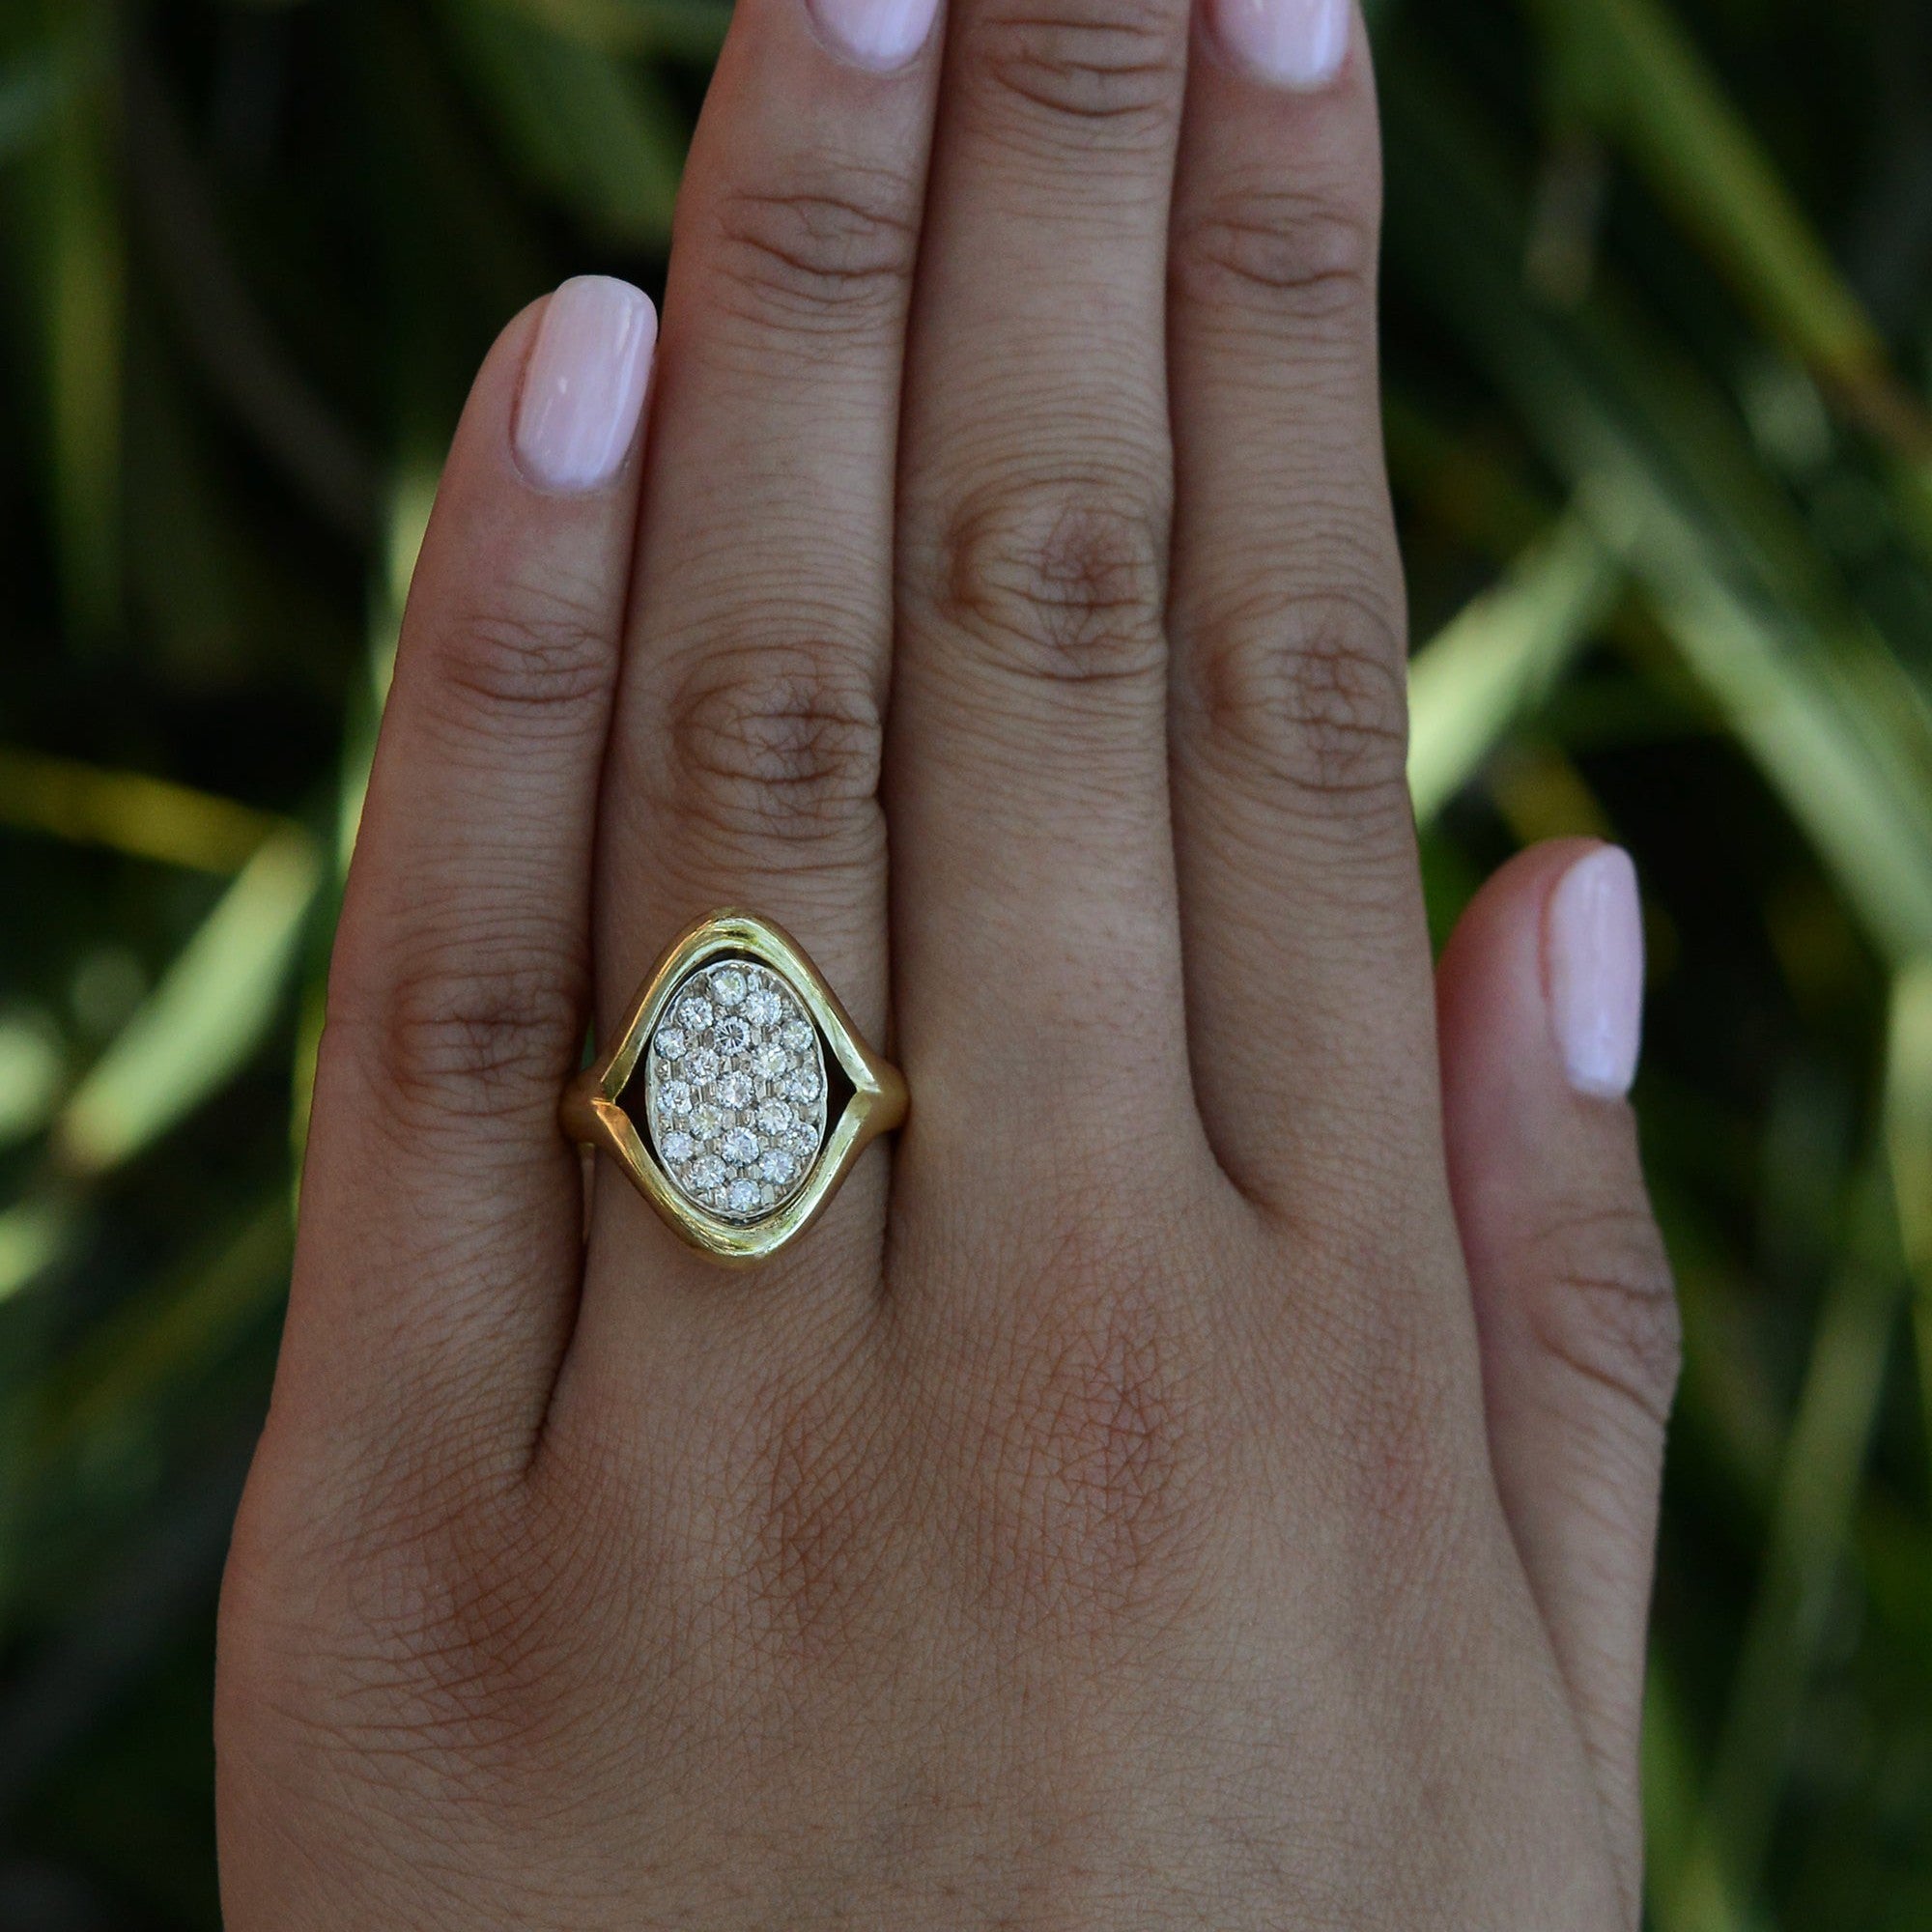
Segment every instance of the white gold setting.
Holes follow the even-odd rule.
[[[676,1190],[696,1207],[733,1225],[753,1225],[781,1210],[803,1189],[827,1141],[827,1081],[823,1043],[798,992],[776,970],[749,959],[731,959],[696,967],[672,988],[649,1043],[642,1069],[648,1141]]]

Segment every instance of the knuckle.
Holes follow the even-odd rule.
[[[1406,791],[1407,738],[1406,651],[1400,619],[1382,595],[1333,592],[1318,597],[1257,596],[1212,622],[1193,657],[1194,697],[1211,733],[1259,763],[1268,781],[1318,802],[1355,800],[1367,804]]]
[[[546,718],[565,732],[588,729],[601,716],[601,700],[614,677],[617,649],[613,627],[597,590],[560,576],[548,581],[512,583],[489,603],[450,611],[431,632],[431,670],[440,688],[447,695],[458,724],[493,735],[540,729]]]
[[[1532,1244],[1528,1264],[1539,1287],[1528,1303],[1532,1333],[1546,1352],[1582,1378],[1609,1392],[1661,1431],[1666,1424],[1682,1368],[1682,1328],[1672,1271],[1655,1218],[1644,1208],[1623,1208],[1591,1213],[1570,1213],[1550,1224]]]
[[[297,1699],[314,1729],[333,1744],[374,1762],[445,1752],[473,1764],[526,1761],[534,1742],[553,1732],[576,1674],[569,1654],[589,1637],[554,1614],[557,1594],[579,1586],[568,1574],[579,1560],[554,1538],[493,1516],[417,1517],[340,1548],[305,1644]]]
[[[850,1643],[864,1620],[885,1541],[871,1533],[886,1500],[878,1445],[880,1407],[855,1402],[836,1375],[800,1393],[790,1380],[765,1388],[746,1407],[745,1443],[726,1455],[739,1494],[730,1518],[746,1525],[747,1540],[736,1561],[752,1642],[795,1657],[819,1654]]]
[[[994,668],[1031,678],[1080,684],[1155,683],[1165,676],[1165,644],[1160,616],[1163,598],[1163,543],[1158,514],[1143,495],[1121,487],[1078,483],[986,489],[968,497],[948,521],[942,540],[937,602],[941,615],[979,639]]]
[[[1372,204],[1304,189],[1262,189],[1220,201],[1186,218],[1177,238],[1173,260],[1181,294],[1207,307],[1261,311],[1306,328],[1336,322],[1352,329],[1374,309],[1378,229]]]
[[[904,180],[887,172],[845,167],[822,186],[765,193],[742,190],[726,195],[718,206],[714,234],[724,281],[756,319],[785,325],[889,323],[897,315],[910,283],[917,248],[917,227]]]
[[[1094,1225],[1065,1233],[1048,1265],[1028,1329],[1009,1342],[1014,1357],[988,1385],[998,1389],[975,1431],[966,1432],[974,1532],[997,1594],[1017,1602],[1029,1618],[1098,1628],[1170,1605],[1196,1583],[1214,1512],[1206,1497],[1217,1458],[1200,1369],[1204,1350],[1176,1296],[1163,1289],[1149,1256]]]
[[[1065,128],[1084,147],[1091,147],[1096,127],[1112,130],[1115,147],[1163,139],[1179,99],[1184,58],[1181,41],[1159,10],[1102,4],[1083,10],[1060,0],[1058,5],[1022,13],[1003,11],[989,14],[977,24],[968,73],[978,73],[999,100],[1018,103],[1035,121]]]
[[[877,693],[849,652],[812,642],[701,651],[674,693],[668,717],[672,762],[692,810],[731,836],[839,836],[872,806],[878,788],[883,730]]]
[[[497,937],[493,940],[464,936],[413,947],[413,957],[394,963],[374,986],[354,972],[331,975],[326,1033],[368,1056],[380,1080],[413,1126],[426,1127],[452,1115],[536,1101],[548,1108],[571,1067],[582,1035],[585,997],[583,962],[536,942]]]
[[[1298,1278],[1300,1324],[1272,1377],[1276,1387],[1299,1390],[1319,1382],[1323,1400],[1303,1404],[1288,1430],[1309,1469],[1339,1505],[1338,1515],[1376,1548],[1391,1585],[1439,1574],[1468,1508],[1468,1393],[1453,1349],[1445,1348],[1443,1328],[1416,1304],[1438,1293],[1438,1284],[1422,1282],[1380,1234],[1329,1235],[1319,1239],[1320,1261]],[[1363,1294],[1363,1281],[1403,1285],[1395,1294]]]

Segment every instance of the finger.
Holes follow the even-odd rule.
[[[1195,1077],[1211,1141],[1245,1192],[1268,1203],[1335,1196],[1339,1170],[1359,1174],[1371,1136],[1380,1164],[1437,1164],[1429,959],[1405,772],[1405,604],[1382,460],[1376,338],[1376,267],[1380,198],[1378,135],[1367,43],[1348,0],[1214,0],[1201,31],[1190,84],[1174,218],[1171,330],[1179,499],[1173,581],[1175,810]]]
[[[1678,1368],[1677,1321],[1668,1267],[1645,1191],[1627,1092],[1635,1064],[1642,978],[1642,938],[1634,871],[1620,850],[1568,840],[1527,852],[1492,880],[1464,916],[1442,960],[1439,976],[1448,1156],[1455,1201],[1476,1299],[1492,1462],[1503,1502],[1593,1759],[1633,1902],[1640,1867],[1637,1760],[1646,1629],[1665,1422]]]
[[[905,320],[918,235],[937,66],[931,0],[823,0],[814,17],[798,0],[742,0],[705,106],[681,192],[669,276],[629,648],[606,790],[598,935],[600,1012],[611,1024],[669,940],[695,919],[730,904],[764,912],[796,935],[871,1038],[882,1039],[886,1021],[885,838],[876,779],[890,646],[893,489]],[[666,1357],[653,1324],[692,1300],[680,1291],[703,1272],[715,1317],[719,1285],[627,1189],[600,1190],[581,1345],[630,1401],[641,1356]],[[883,1151],[864,1162],[805,1248],[771,1264],[798,1285],[875,1281],[886,1173]],[[755,1297],[769,1304],[770,1267]]]
[[[321,1425],[330,1450],[390,1459],[401,1437],[431,1433],[515,1463],[539,1419],[574,1306],[581,1261],[581,1168],[556,1129],[557,1094],[577,1062],[586,1017],[588,891],[592,827],[632,547],[637,466],[630,457],[645,395],[656,321],[647,298],[619,282],[573,281],[506,329],[480,373],[453,446],[416,571],[335,951],[304,1183],[300,1241],[276,1407]]]
[[[1185,0],[956,0],[910,349],[899,565],[901,618],[890,775],[900,1031],[918,1096],[912,1138],[926,1172],[983,1193],[987,1161],[1009,1160],[1038,1179],[1057,1151],[1138,1132],[1164,1102],[1186,1105],[1166,776],[1163,587],[1171,465],[1162,344],[1167,219],[1185,56]],[[987,1122],[1025,1116],[1025,1133],[987,1134]]]

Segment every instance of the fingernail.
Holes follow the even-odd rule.
[[[1634,1084],[1639,1054],[1645,968],[1643,932],[1636,871],[1627,852],[1605,846],[1577,861],[1558,883],[1548,901],[1546,933],[1546,977],[1555,1037],[1572,1087],[1584,1096],[1624,1098]]]
[[[1237,63],[1270,83],[1303,92],[1325,86],[1337,76],[1348,54],[1352,21],[1352,0],[1207,0],[1210,24],[1224,49]]]
[[[656,312],[647,296],[613,277],[586,276],[566,281],[550,298],[526,363],[514,424],[513,442],[519,465],[538,487],[563,493],[583,493],[606,485],[622,467],[636,436],[647,385],[657,331]]]
[[[810,10],[822,35],[839,54],[859,65],[881,72],[896,69],[911,61],[926,42],[937,11],[937,0],[809,0]]]

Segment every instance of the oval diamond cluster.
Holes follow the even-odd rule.
[[[826,1073],[820,1037],[797,994],[781,975],[753,961],[735,960],[695,969],[668,999],[649,1043],[645,1068],[647,1128],[661,1163],[681,1194],[716,1216],[737,1222],[758,1221],[784,1206],[802,1188],[824,1143],[827,1112]]]

